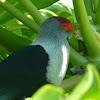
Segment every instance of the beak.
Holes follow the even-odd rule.
[[[71,32],[76,35],[78,34],[76,30],[75,29]]]

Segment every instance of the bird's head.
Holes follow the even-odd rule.
[[[57,19],[61,24],[62,27],[67,31],[69,31],[73,33],[73,34],[77,34],[76,30],[73,28],[71,21],[63,17],[59,17],[55,16],[53,18]]]
[[[38,34],[39,37],[46,36],[47,37],[48,35],[49,39],[51,37],[59,37],[63,39],[64,38],[70,35],[71,35],[73,34],[71,33],[76,34],[76,32],[73,27],[71,21],[65,18],[56,16],[52,16],[54,17],[51,17],[45,20],[43,24],[42,24],[40,28],[39,35]]]

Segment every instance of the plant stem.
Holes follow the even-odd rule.
[[[81,55],[70,46],[70,57],[69,61],[75,66],[83,66],[81,65],[85,66],[87,66],[85,65],[89,62],[88,59],[87,59]]]
[[[83,0],[78,1],[80,0],[73,0],[74,7],[75,13],[77,20],[80,25],[80,28],[84,41],[88,51],[89,56],[94,60],[100,60],[100,42],[97,38],[92,29],[88,19],[85,7]]]
[[[21,3],[20,4],[24,6],[24,7],[30,14],[33,18],[39,25],[44,22],[45,19],[42,15],[34,5],[30,0],[17,0]]]
[[[96,15],[95,22],[96,24],[100,25],[100,0],[98,2],[98,3]]]
[[[0,14],[0,18],[2,18],[7,12],[8,11],[4,11]],[[19,2],[18,1],[14,3],[13,6],[16,6]]]
[[[84,0],[84,5],[85,3],[86,10],[89,16],[92,16],[93,20],[95,17],[95,13],[93,11],[93,7],[92,0]]]
[[[98,69],[100,73],[100,64],[96,66]]]
[[[93,5],[95,13],[97,11],[98,1],[99,0],[93,0]]]
[[[75,75],[67,79],[63,80],[60,86],[62,88],[67,90],[72,89],[79,83],[83,76],[81,75]]]
[[[5,1],[3,3],[3,0],[0,0],[0,6],[6,10],[12,15],[19,20],[28,27],[32,30],[37,33],[39,29],[39,27],[37,23],[28,18],[19,10],[10,4],[9,2]]]

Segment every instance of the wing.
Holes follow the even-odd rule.
[[[5,90],[9,92],[9,91],[15,93],[13,92],[20,91],[18,95],[21,94],[26,95],[24,96],[28,96],[35,91],[41,86],[46,83],[49,83],[46,80],[46,68],[48,65],[49,58],[47,53],[46,52],[43,48],[42,46],[38,45],[30,45],[17,51],[10,55],[10,56],[0,63],[0,90]],[[1,91],[0,94],[1,96]]]

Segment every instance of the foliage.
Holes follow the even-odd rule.
[[[64,91],[61,88],[53,86],[54,85],[45,85],[38,90],[31,98],[27,98],[26,100],[100,100],[100,79],[99,74],[96,69],[95,66],[94,66],[90,64],[88,64],[87,67],[87,71],[82,79],[82,80],[77,87],[73,90],[71,94],[67,94],[65,93],[64,95]]]
[[[100,100],[100,76],[98,72],[99,72],[100,68],[100,9],[100,0],[79,0],[73,0],[74,8],[73,10],[69,7],[59,2],[55,3],[55,2],[59,0],[47,0],[49,1],[43,0],[0,0],[0,61],[4,60],[5,58],[15,51],[28,45],[36,38],[39,27],[42,22],[47,18],[53,16],[59,16],[64,17],[71,20],[75,29],[77,30],[78,34],[79,35],[69,37],[68,40],[70,44],[70,55],[69,68],[66,74],[65,79],[60,86],[61,88],[51,85],[47,85],[42,87],[30,98],[26,98],[26,100],[65,100]],[[85,75],[74,75],[76,74],[83,74]],[[86,73],[84,74],[84,70],[86,70]],[[87,65],[87,69],[85,69],[86,67]],[[92,64],[87,64],[90,63]]]

